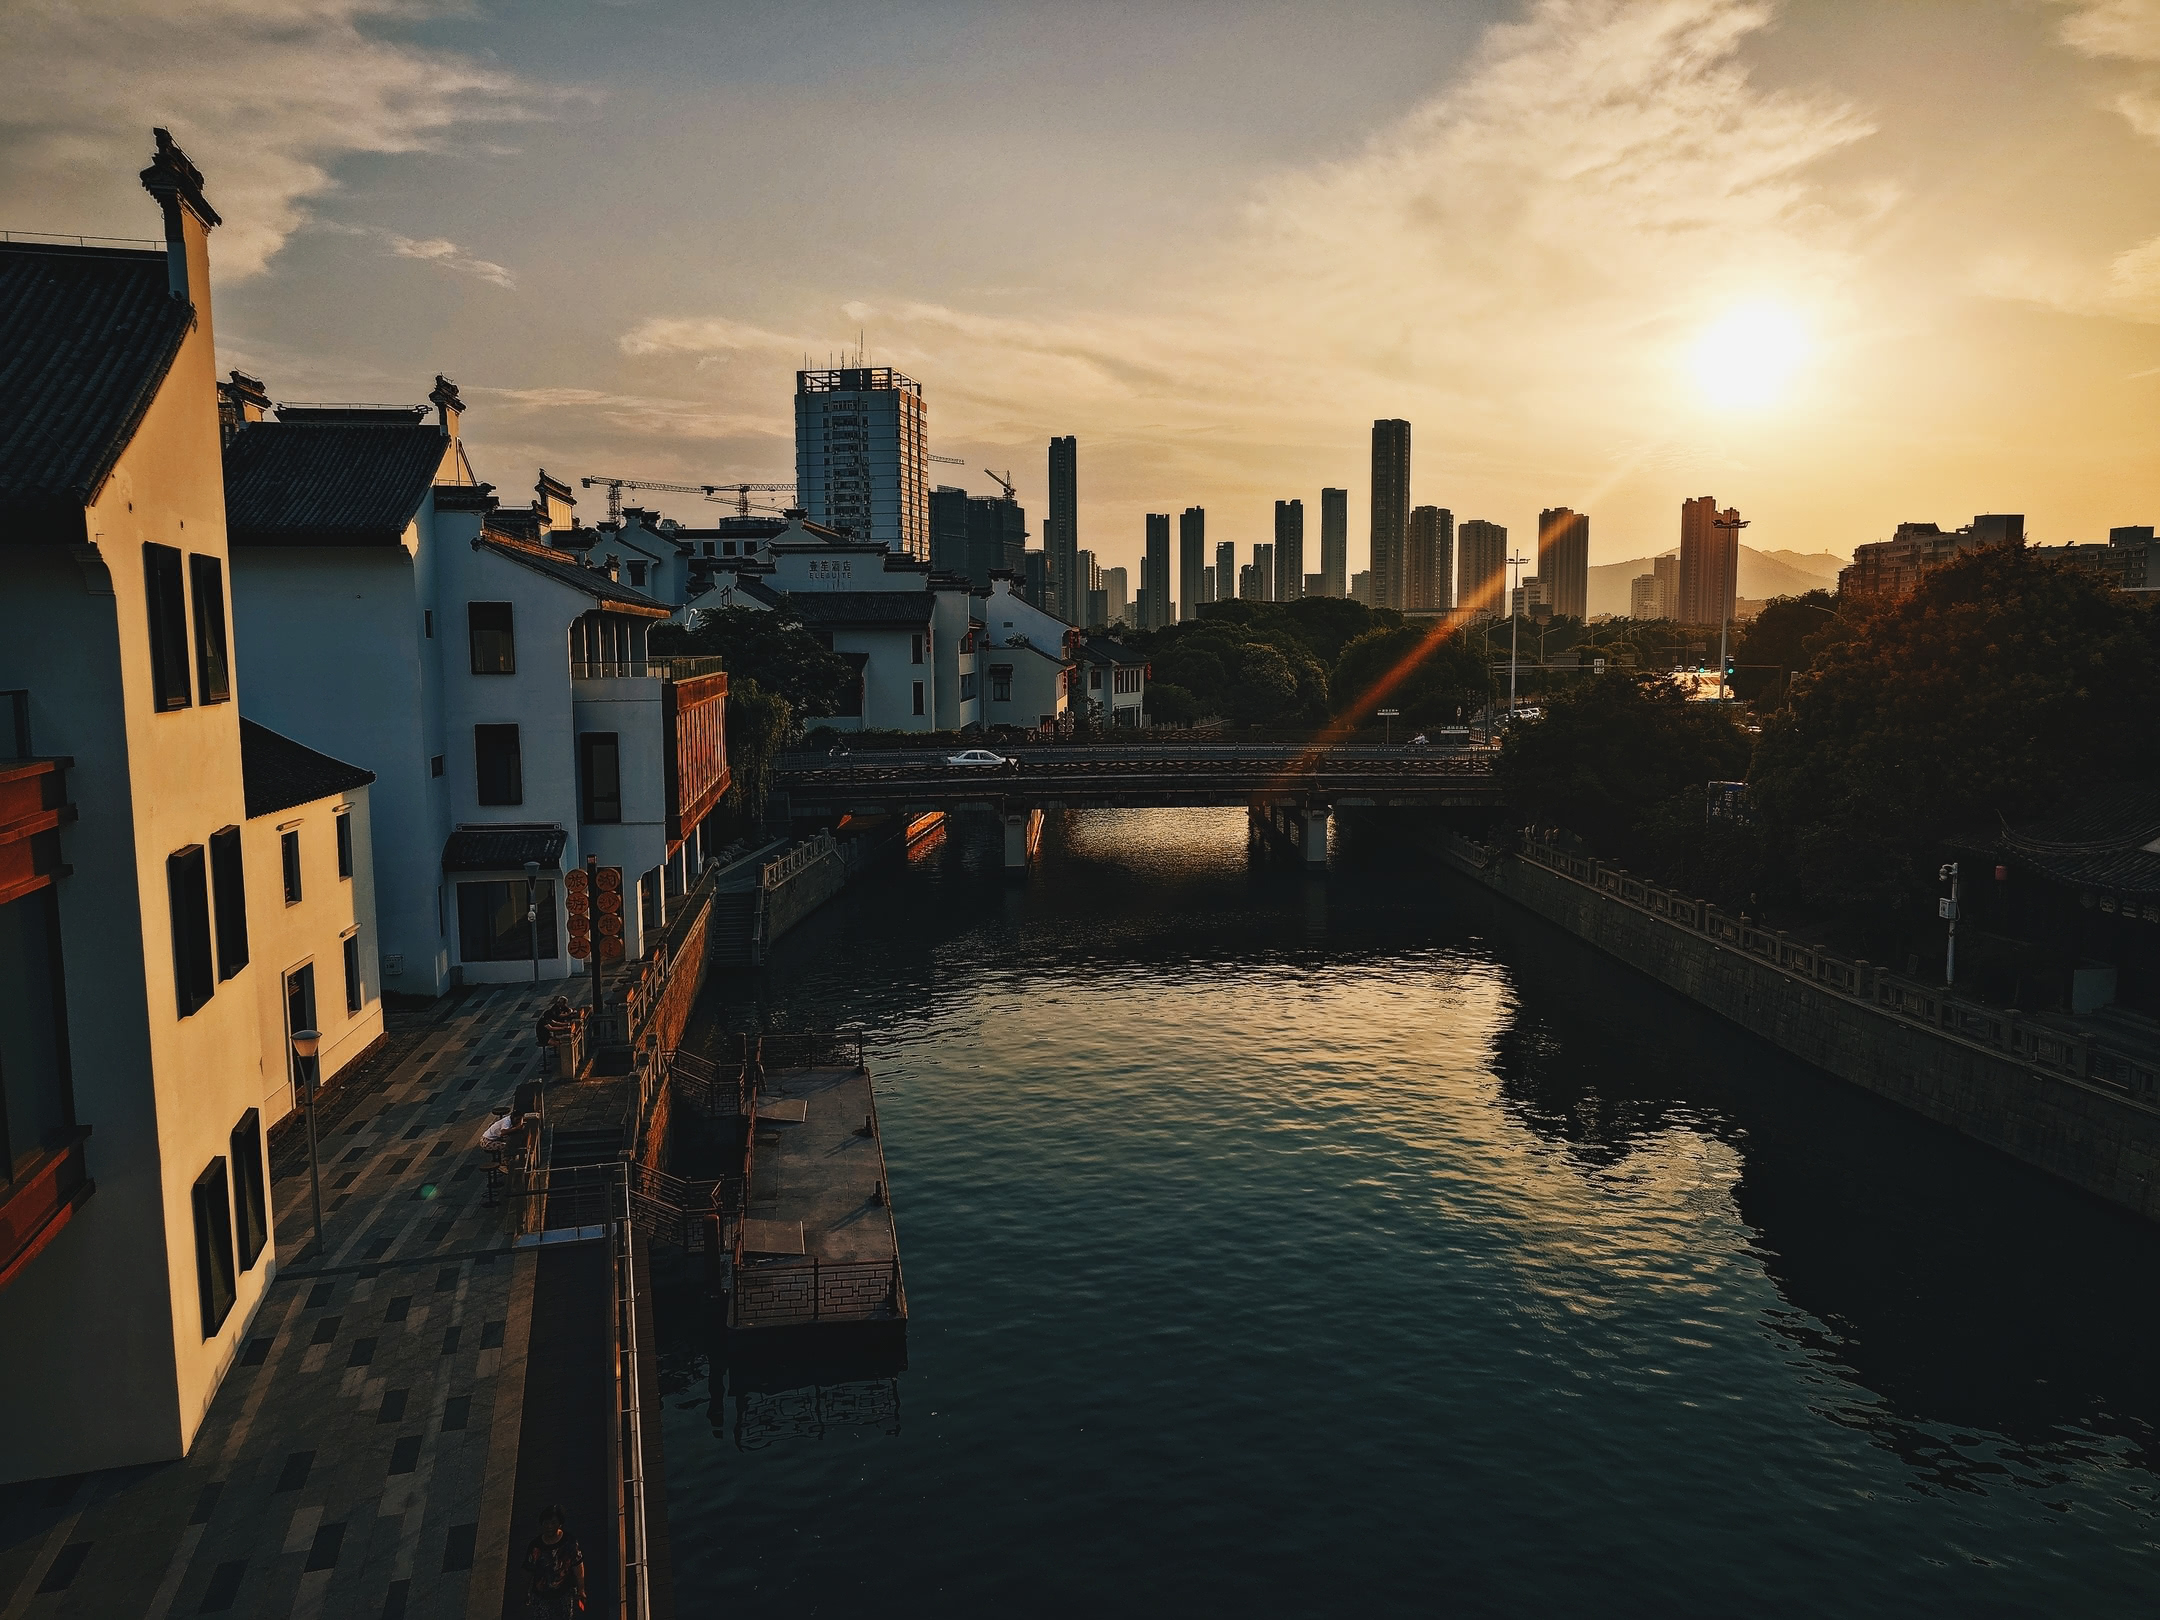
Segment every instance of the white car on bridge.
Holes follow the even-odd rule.
[[[1006,757],[985,749],[970,749],[947,757],[946,762],[949,766],[962,767],[1001,767],[1012,763]]]

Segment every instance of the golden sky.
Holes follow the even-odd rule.
[[[1412,420],[1414,497],[1530,535],[1542,505],[1588,510],[1594,563],[1671,547],[1681,498],[1708,492],[1751,517],[1750,544],[1840,554],[1910,518],[1957,524],[1979,511],[2025,511],[2034,538],[2058,543],[2160,518],[2160,0],[1526,0],[1522,3],[1124,6],[430,6],[418,0],[210,0],[194,6],[32,3],[11,8],[0,163],[5,227],[148,235],[156,215],[133,185],[153,120],[171,123],[229,222],[216,239],[220,348],[285,398],[418,400],[439,367],[466,387],[475,460],[506,491],[548,470],[690,480],[789,477],[792,370],[855,345],[923,381],[941,477],[987,491],[981,467],[1010,468],[1039,528],[1049,436],[1080,436],[1083,544],[1130,565],[1148,512],[1207,506],[1211,539],[1268,539],[1274,499],[1351,489],[1352,567],[1363,567],[1370,420]]]

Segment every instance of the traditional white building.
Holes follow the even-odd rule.
[[[0,1482],[132,1465],[184,1455],[234,1358],[276,1265],[263,1107],[286,1058],[262,1045],[262,900],[247,880],[249,833],[239,707],[247,686],[233,659],[207,234],[219,223],[197,172],[163,130],[143,182],[164,211],[165,251],[0,243],[0,551],[0,688],[9,690],[11,760],[0,764],[0,1327]]]
[[[542,475],[532,507],[506,510],[471,474],[458,439],[462,405],[452,384],[438,377],[433,422],[405,409],[294,410],[238,422],[224,456],[235,553],[234,610],[240,655],[256,673],[248,713],[276,731],[370,770],[382,980],[389,989],[437,995],[450,984],[560,978],[577,971],[559,907],[562,874],[591,854],[623,875],[625,959],[635,960],[703,862],[703,826],[726,789],[725,680],[715,660],[648,660],[645,634],[671,607],[589,565],[597,531],[557,532],[572,519],[567,487]]]
[[[276,1124],[299,1103],[311,1084],[327,1083],[383,1042],[384,1020],[376,942],[368,791],[371,773],[316,752],[243,717],[239,730],[247,821],[241,835],[250,953],[255,966],[263,1086],[259,1105],[265,1126]],[[303,1061],[291,1052],[291,1036],[309,1028],[319,1033],[316,1057]]]

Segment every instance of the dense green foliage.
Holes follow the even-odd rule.
[[[1400,614],[1341,599],[1310,598],[1288,603],[1234,601],[1208,605],[1201,619],[1128,638],[1150,656],[1149,710],[1159,723],[1184,723],[1215,716],[1241,726],[1316,727],[1334,716],[1366,717],[1375,706],[1399,707],[1409,725],[1453,722],[1485,696],[1483,663],[1455,637],[1437,637],[1406,624]],[[1390,674],[1399,677],[1380,698],[1371,697]]]
[[[1526,821],[1572,829],[1599,849],[1731,905],[1796,907],[1872,936],[1893,936],[1922,919],[1932,928],[1937,868],[1955,840],[2043,810],[2108,783],[2160,779],[2160,740],[2146,714],[2160,675],[2160,617],[2139,598],[2014,546],[1971,553],[1926,576],[1912,596],[1874,609],[1816,594],[1772,604],[1743,638],[1735,662],[1782,665],[1793,673],[1737,683],[1762,720],[1753,745],[1712,706],[1683,704],[1664,682],[1607,675],[1550,702],[1547,718],[1509,735],[1501,771],[1511,805]],[[1744,776],[1750,785],[1747,824],[1704,822],[1702,783]]]
[[[751,680],[766,693],[784,699],[798,715],[836,714],[858,679],[853,667],[826,647],[790,611],[729,607],[700,613],[693,628],[661,624],[650,633],[648,647],[653,656],[720,656],[734,681]]]
[[[1771,882],[1796,898],[1842,911],[1909,905],[1930,897],[1946,837],[2034,813],[2106,782],[2153,778],[2160,744],[2150,720],[2150,697],[2160,676],[2160,622],[2142,600],[2116,591],[2091,574],[2050,564],[2015,546],[1970,554],[1926,576],[1913,596],[1812,638],[1812,667],[1794,682],[1789,706],[1767,719],[1750,776],[1757,817],[1770,834]]]
[[[1504,737],[1499,767],[1500,782],[1510,804],[1534,824],[1566,828],[1589,840],[1594,848],[1624,860],[1641,861],[1653,855],[1663,824],[1676,816],[1700,822],[1705,782],[1738,779],[1748,763],[1749,741],[1726,708],[1692,702],[1669,676],[1610,669],[1551,696],[1541,720],[1511,727]]]
[[[746,834],[762,819],[770,788],[773,761],[792,739],[796,726],[795,710],[785,697],[765,690],[756,680],[731,678],[726,723],[730,778],[728,805],[738,835]]]

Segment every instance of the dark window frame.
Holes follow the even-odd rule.
[[[476,802],[483,806],[514,806],[523,804],[521,734],[517,723],[502,724],[476,724],[474,728]],[[491,740],[496,743],[509,742],[507,750],[498,749],[491,758],[488,744]]]
[[[159,712],[173,712],[190,707],[193,701],[190,676],[190,644],[183,554],[178,548],[151,542],[143,543],[147,611],[154,708]]]
[[[348,1015],[356,1015],[363,1009],[366,1000],[361,961],[359,935],[355,932],[344,937],[341,943],[341,953],[345,984],[346,1003]]]
[[[294,1089],[296,1107],[303,1095],[313,1090],[320,1071],[320,1057],[302,1058],[292,1050],[290,1037],[305,1027],[319,1030],[318,1015],[315,1003],[314,962],[309,959],[284,973],[281,987],[286,1020],[288,1073]],[[305,1004],[304,1010],[295,1008],[295,989],[300,992],[299,999]]]
[[[210,880],[213,894],[217,976],[220,982],[231,979],[249,964],[250,954],[245,889],[244,856],[241,827],[229,825],[211,834],[209,841]]]
[[[581,732],[578,737],[578,753],[581,821],[589,825],[620,824],[623,819],[620,758],[620,735],[615,732]],[[612,792],[605,794],[598,792],[600,772],[598,757],[603,753],[607,755],[606,774],[612,779]]]
[[[340,879],[351,879],[354,875],[354,850],[351,823],[351,813],[349,809],[339,809],[334,814],[337,863],[337,872]]]
[[[206,853],[203,844],[193,844],[171,853],[167,859],[168,901],[174,961],[176,1001],[180,1017],[190,1016],[213,999],[216,983]]]
[[[214,555],[190,553],[187,560],[190,590],[193,599],[195,672],[199,702],[206,706],[231,700],[231,671],[222,560]]]
[[[219,1155],[196,1179],[190,1192],[194,1218],[199,1300],[202,1319],[202,1338],[208,1340],[217,1336],[237,1301],[237,1273],[233,1245],[232,1209],[226,1159]]]
[[[468,632],[471,673],[475,675],[514,675],[516,671],[514,614],[513,603],[472,601],[468,605]],[[500,624],[482,622],[494,619],[496,609],[500,610]]]
[[[304,897],[304,884],[298,827],[279,830],[279,834],[284,903],[288,906],[300,904]]]
[[[915,717],[925,716],[926,711],[926,684],[920,680],[912,683],[912,712]]]
[[[524,918],[526,881],[522,878],[461,880],[456,885],[460,928],[458,941],[460,962],[530,962],[533,944]],[[555,882],[542,878],[537,909],[539,961],[553,960],[561,951]]]
[[[253,1269],[269,1240],[265,1169],[259,1109],[248,1109],[228,1136],[234,1188],[234,1214],[240,1261],[238,1270],[243,1274]]]

